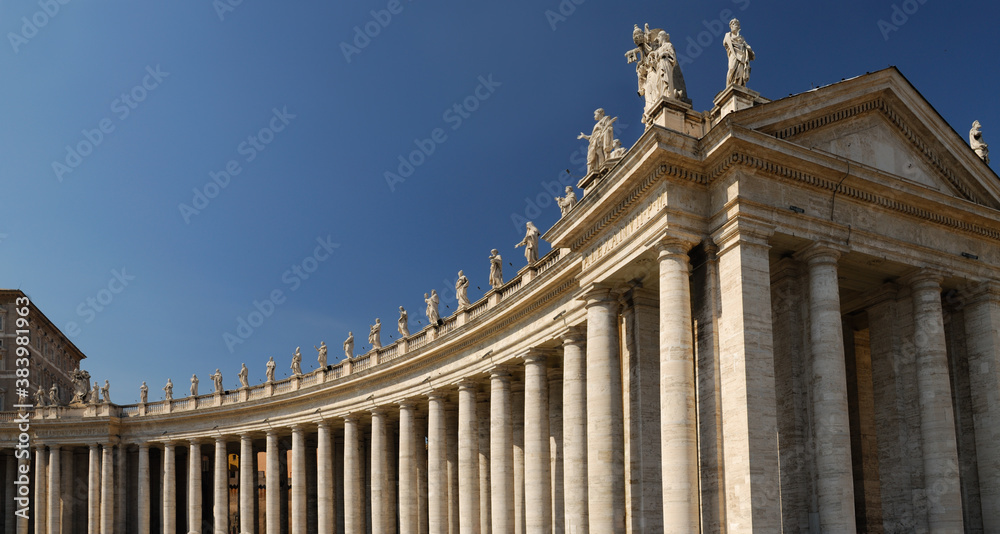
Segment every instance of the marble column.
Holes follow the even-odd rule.
[[[95,444],[89,444],[88,494],[88,533],[93,534],[97,534],[101,532],[100,515],[100,479],[101,475],[100,468],[100,454],[99,445]]]
[[[110,443],[104,443],[103,448],[102,468],[101,483],[101,530],[102,534],[114,534],[114,510],[115,506],[114,477],[114,445]]]
[[[490,534],[492,521],[490,488],[491,490],[490,471],[490,416],[489,395],[488,391],[478,391],[477,396],[478,454],[479,487],[480,491],[479,501],[480,505],[480,532]]]
[[[962,500],[954,415],[941,300],[941,274],[923,270],[909,278],[913,302],[914,340],[917,369],[917,383],[919,395],[920,429],[923,447],[924,483],[928,504],[928,526],[931,532],[964,532]]]
[[[480,532],[480,505],[478,437],[478,417],[476,411],[477,383],[470,379],[466,379],[459,382],[458,407],[459,485],[460,532],[476,534]]]
[[[399,527],[400,534],[417,534],[418,521],[417,498],[416,463],[417,447],[414,414],[416,405],[411,401],[404,401],[399,404],[399,472],[398,477],[399,509]]]
[[[48,479],[48,488],[47,503],[48,523],[47,525],[49,534],[62,534],[61,517],[61,451],[58,445],[49,446]]]
[[[334,532],[336,524],[334,514],[335,507],[334,496],[334,476],[332,430],[328,422],[322,421],[318,423],[317,436],[317,522],[317,533]]]
[[[48,493],[47,482],[48,478],[47,461],[47,452],[43,443],[37,443],[35,447],[35,464],[33,467],[35,477],[34,490],[34,510],[31,512],[34,519],[34,530],[36,534],[46,534],[48,514],[46,508],[46,500]]]
[[[562,419],[562,373],[560,368],[553,366],[548,369],[548,404],[550,467],[551,507],[550,505],[552,531],[559,533],[565,532],[565,506],[563,482],[564,478]]]
[[[393,498],[393,490],[394,482],[390,476],[388,445],[387,414],[384,409],[372,409],[371,438],[371,484],[372,528],[373,532],[385,534],[393,534],[395,530],[395,515],[390,513],[390,502]]]
[[[428,464],[427,468],[428,486],[428,517],[429,533],[434,534],[448,534],[447,471],[447,443],[445,413],[445,398],[442,392],[433,392],[429,395],[428,418]]]
[[[511,376],[504,368],[498,368],[491,371],[490,382],[491,386],[490,399],[490,453],[492,516],[492,534],[514,534],[513,501],[514,497],[513,484],[513,432],[511,410]]]
[[[137,486],[137,509],[138,517],[137,522],[138,534],[150,534],[151,529],[150,520],[150,477],[149,454],[149,444],[140,442],[138,450]]]
[[[525,505],[524,462],[524,391],[523,382],[515,379],[511,385],[511,415],[513,430],[513,461],[514,513],[514,534],[529,534],[526,529]]]
[[[970,373],[970,386],[972,399],[980,493],[984,529],[988,532],[1000,532],[1000,282],[988,281],[966,290],[967,298],[964,316],[968,358]]]
[[[531,350],[524,356],[525,364],[524,439],[525,461],[525,515],[527,532],[550,532],[552,519],[550,473],[551,459],[549,442],[548,381],[547,370],[549,353],[545,351]]]
[[[126,512],[127,500],[128,497],[126,484],[127,476],[127,456],[125,444],[119,443],[115,455],[115,475],[113,484],[115,497],[115,510],[113,528],[116,533],[126,531],[127,516]]]
[[[587,480],[587,400],[585,343],[586,331],[579,327],[574,327],[562,336],[563,348],[563,437],[565,524],[566,533],[587,534],[589,526]]]
[[[256,513],[257,489],[254,480],[256,472],[255,466],[256,458],[253,447],[253,438],[248,434],[241,434],[240,439],[241,446],[239,460],[240,473],[239,488],[240,518],[240,532],[245,533],[254,533],[254,520]]]
[[[813,412],[814,416],[816,479],[820,529],[824,531],[854,532],[856,528],[846,370],[837,265],[840,252],[822,243],[815,243],[797,255],[807,263],[809,280],[810,339],[813,363],[810,384],[813,391]]]
[[[15,504],[13,492],[15,487],[17,463],[13,450],[8,450],[3,453],[4,462],[5,484],[3,489],[4,499],[3,508],[4,512],[2,528],[5,533],[15,532],[15,520],[17,517],[15,514]]]
[[[662,481],[663,529],[668,532],[696,532],[700,529],[698,455],[695,370],[690,285],[690,267],[687,253],[693,245],[692,240],[669,237],[657,245],[659,264],[659,346],[660,454]]]
[[[214,481],[214,505],[213,509],[214,529],[216,533],[227,533],[229,529],[229,497],[227,445],[224,437],[220,436],[215,438]]]
[[[163,468],[162,527],[163,534],[176,534],[176,510],[177,502],[175,445],[171,442],[164,442]]]
[[[30,471],[30,466],[31,462],[30,457],[30,450],[29,455],[23,458],[18,458],[18,479],[20,480],[21,475],[27,478]],[[29,531],[30,521],[29,523],[30,514],[26,517],[19,515],[17,516],[16,525],[16,534],[29,534],[30,530]],[[30,492],[30,485],[25,485],[24,487],[27,492]],[[30,496],[30,493],[26,493],[25,496]],[[11,488],[16,487],[12,485]],[[16,489],[11,491],[17,491]]]
[[[201,533],[203,516],[202,511],[202,465],[201,444],[199,440],[195,439],[190,441],[189,445],[188,480],[188,525],[189,533]]]
[[[280,469],[279,455],[281,454],[277,430],[269,429],[266,434],[265,504],[266,534],[281,534],[281,491],[280,487],[282,475]]]
[[[448,405],[445,412],[447,444],[446,460],[447,470],[447,523],[450,534],[459,534],[460,515],[459,510],[459,485],[458,448],[458,412],[457,405]]]
[[[359,417],[355,414],[345,417],[344,448],[344,502],[345,528],[347,534],[363,534],[365,530],[365,517],[362,462],[359,424]]]
[[[305,440],[304,428],[300,425],[294,425],[292,429],[292,449],[291,512],[291,532],[305,532],[307,528],[307,511],[306,502],[307,496],[306,475]]]
[[[588,493],[589,531],[596,533],[617,534],[625,532],[623,412],[619,348],[617,294],[607,289],[596,289],[586,294],[587,322],[587,344],[586,367],[587,384]]]

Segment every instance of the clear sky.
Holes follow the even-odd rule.
[[[241,361],[250,367],[252,384],[262,381],[268,356],[278,361],[278,376],[287,375],[293,349],[302,345],[305,371],[316,367],[314,345],[326,340],[334,363],[349,329],[361,350],[376,316],[383,322],[383,343],[392,342],[400,304],[408,309],[413,332],[426,324],[422,294],[435,287],[442,296],[442,316],[454,311],[453,284],[460,268],[471,279],[473,301],[487,288],[490,248],[501,250],[507,277],[523,266],[523,220],[531,218],[544,233],[559,216],[550,194],[567,168],[575,181],[583,174],[581,131],[590,132],[597,106],[620,118],[617,125],[624,146],[631,146],[642,131],[634,67],[625,62],[634,23],[665,28],[672,36],[696,110],[707,110],[724,84],[727,64],[721,38],[734,14],[756,55],[749,86],[772,100],[895,64],[964,139],[973,120],[982,121],[985,141],[1000,143],[1000,101],[997,97],[998,4],[929,0],[851,0],[838,2],[738,0],[684,1],[532,0],[433,2],[422,0],[153,2],[53,0],[13,2],[0,2],[0,112],[5,126],[0,130],[0,287],[20,288],[89,356],[84,365],[96,380],[110,379],[114,401],[135,402],[143,379],[157,400],[168,376],[183,390],[192,372],[210,385],[209,375],[220,367],[227,387],[236,387]],[[252,330],[236,330],[259,307],[268,313]]]

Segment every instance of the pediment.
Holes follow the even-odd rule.
[[[1000,209],[1000,179],[969,147],[967,141],[958,134],[894,67],[737,112],[733,120],[738,124],[810,149],[827,152],[858,164],[879,170],[904,182],[933,190],[995,209]]]

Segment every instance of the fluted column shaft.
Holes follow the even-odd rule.
[[[307,494],[306,473],[305,440],[304,429],[300,426],[294,426],[292,430],[292,452],[291,523],[293,532],[305,532],[307,525],[307,511],[306,504]]]
[[[496,369],[491,373],[490,412],[490,469],[492,512],[492,534],[514,534],[514,515],[513,460],[513,430],[511,408],[511,378],[509,373],[502,369]]]
[[[448,533],[447,470],[447,443],[444,398],[441,394],[433,393],[429,396],[428,420],[428,522],[430,534],[444,534]]]
[[[594,533],[609,534],[623,533],[625,529],[623,416],[618,327],[618,305],[616,295],[608,290],[597,290],[587,295],[587,409],[589,530]]]
[[[329,424],[325,422],[319,422],[317,432],[317,531],[321,533],[335,531],[334,511],[335,507],[334,494],[334,479],[332,433]]]
[[[408,401],[399,404],[399,472],[398,476],[399,484],[398,488],[399,496],[399,516],[400,534],[417,534],[418,530],[417,489],[416,451],[415,424],[414,415],[415,407],[413,403]]]
[[[214,518],[214,529],[216,534],[229,533],[229,496],[228,473],[228,460],[226,440],[222,437],[217,437],[215,441],[214,502],[213,514]]]
[[[668,532],[696,532],[700,529],[699,496],[695,369],[688,257],[689,241],[669,240],[659,245],[659,265],[660,425],[663,513],[664,530]]]
[[[49,534],[62,534],[61,521],[61,455],[60,446],[49,446],[48,479],[47,509],[48,517],[47,525]]]
[[[266,534],[281,534],[281,508],[280,504],[281,493],[280,486],[281,482],[280,461],[279,457],[280,451],[278,436],[276,430],[268,430],[266,437],[265,517],[266,527]]]
[[[924,483],[928,501],[928,526],[931,532],[963,532],[964,528],[958,452],[941,299],[941,276],[933,273],[921,272],[910,279],[913,304],[914,335],[920,415],[920,432],[923,444]]]
[[[565,524],[566,532],[573,534],[587,534],[589,528],[587,478],[587,392],[586,379],[585,332],[578,329],[573,329],[563,337],[563,436]]]
[[[88,491],[88,532],[91,534],[100,534],[100,452],[97,444],[91,444],[89,448]]]
[[[549,439],[547,354],[531,351],[525,357],[524,448],[525,452],[525,515],[527,532],[551,532],[552,511],[551,506],[551,460]]]
[[[48,479],[47,464],[47,453],[44,444],[39,444],[35,446],[35,464],[33,468],[35,476],[34,501],[34,509],[31,514],[34,518],[34,531],[38,534],[46,534],[48,514],[46,510],[46,500],[48,493],[47,483]]]
[[[163,509],[162,516],[163,534],[174,534],[176,531],[176,507],[177,503],[176,480],[176,471],[175,444],[168,442],[164,444],[163,469],[163,499],[162,497]]]
[[[194,440],[189,443],[188,482],[188,527],[190,533],[202,533],[202,469],[201,442]]]
[[[390,477],[388,446],[387,415],[384,410],[376,409],[372,411],[371,438],[371,499],[373,532],[384,534],[391,534],[395,532],[395,517],[390,515],[390,502],[393,498],[392,488],[394,484]]]
[[[347,534],[363,534],[365,530],[365,517],[362,464],[364,460],[361,455],[359,429],[359,418],[355,415],[345,418],[344,447],[344,495],[345,527]]]
[[[101,482],[101,530],[102,534],[114,534],[114,508],[115,504],[114,483],[114,445],[109,443],[103,445],[102,471]]]
[[[481,528],[480,517],[480,505],[478,437],[477,395],[476,383],[470,380],[463,380],[459,385],[458,414],[459,474],[459,491],[460,533],[479,533]]]
[[[815,431],[817,482],[820,527],[822,531],[855,532],[854,498],[846,370],[837,267],[838,251],[816,243],[799,255],[808,263],[811,355],[813,359],[812,368],[813,407],[816,420]]]
[[[243,434],[240,438],[241,446],[239,460],[240,473],[239,492],[240,514],[240,533],[254,533],[254,519],[256,512],[257,489],[254,480],[256,459],[253,449],[253,441],[251,435]]]
[[[149,455],[149,446],[145,443],[139,444],[138,457],[137,480],[138,483],[137,494],[137,507],[138,517],[137,522],[138,530],[138,534],[150,534],[150,478]]]

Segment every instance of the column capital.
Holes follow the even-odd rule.
[[[554,353],[553,349],[535,348],[530,348],[522,355],[525,365],[534,364],[545,364]]]
[[[1000,282],[993,280],[987,280],[978,283],[970,284],[959,289],[959,300],[963,300],[963,297],[967,298],[969,303],[976,303],[986,300],[1000,300]]]
[[[218,436],[214,438],[215,443],[218,447],[219,442],[224,444],[228,442],[225,436]]]
[[[400,410],[408,409],[406,410],[416,410],[417,402],[413,399],[405,399],[398,402],[397,405]]]
[[[878,288],[865,302],[865,307],[870,308],[880,305],[887,302],[896,300],[900,289],[898,285],[888,281]]]
[[[317,429],[325,429],[329,430],[331,428],[331,424],[325,420],[321,419],[321,420],[317,422]]]
[[[468,390],[476,390],[480,384],[477,380],[470,378],[463,378],[457,383],[459,391]]]
[[[941,292],[941,284],[945,277],[945,273],[932,268],[922,268],[903,276],[899,282],[910,287],[912,291],[934,291]]]
[[[585,307],[589,308],[596,305],[613,303],[617,305],[619,296],[619,292],[609,286],[601,284],[591,284],[590,286],[583,288],[580,298],[586,301]]]
[[[795,257],[811,266],[821,264],[836,263],[843,253],[848,252],[846,247],[823,241],[816,241],[807,246],[806,248],[796,253]]]
[[[581,345],[586,343],[586,330],[585,326],[571,326],[559,334],[558,336],[562,341],[564,345]]]
[[[718,247],[718,255],[724,254],[738,244],[743,244],[770,248],[769,241],[775,230],[775,226],[762,220],[751,219],[744,215],[737,215],[726,222],[711,235],[712,240]]]
[[[342,419],[346,422],[350,422],[356,424],[360,422],[361,417],[360,413],[354,412],[342,416]]]
[[[509,383],[511,380],[511,374],[507,366],[503,365],[498,365],[489,370],[491,380],[496,380],[505,382]]]
[[[48,447],[50,451],[59,451],[61,446],[58,444],[49,444]]]
[[[802,270],[800,262],[796,259],[792,257],[784,257],[775,263],[771,268],[771,284],[779,282],[788,278],[796,278],[802,274]]]
[[[702,237],[694,234],[675,229],[669,229],[657,239],[654,246],[659,253],[660,260],[668,256],[682,256],[687,257],[689,251],[702,241]]]
[[[378,416],[381,417],[388,417],[388,411],[386,407],[380,406],[376,406],[369,410],[370,414],[374,417]]]
[[[427,396],[429,400],[434,400],[447,401],[447,392],[441,389],[436,389],[428,392]]]

